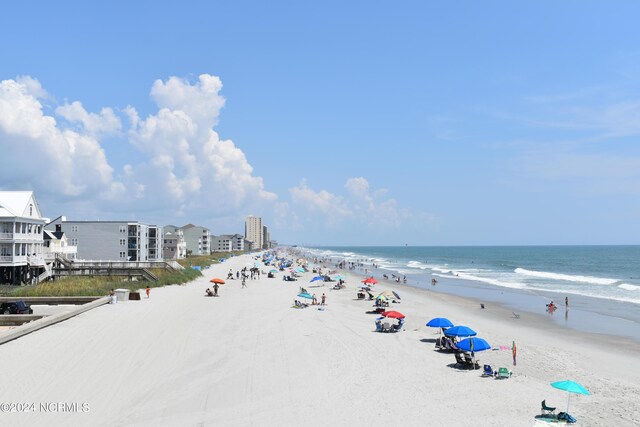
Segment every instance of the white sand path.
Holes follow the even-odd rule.
[[[638,344],[564,330],[541,317],[523,315],[518,321],[508,311],[492,307],[482,310],[472,301],[406,287],[378,285],[379,290],[394,288],[402,295],[402,303],[395,308],[407,315],[404,333],[390,334],[373,333],[375,315],[365,313],[372,303],[354,300],[357,277],[348,274],[348,289],[337,291],[310,285],[311,272],[298,282],[284,282],[281,278],[247,281],[248,289],[241,289],[239,280],[229,281],[220,288],[221,298],[203,297],[212,277],[225,277],[229,269],[240,269],[252,259],[243,255],[204,271],[204,277],[187,285],[152,290],[150,299],[100,307],[69,320],[0,346],[0,362],[4,369],[0,402],[42,403],[55,402],[89,404],[89,412],[1,413],[0,425],[165,426],[363,426],[367,425],[422,426],[447,426],[473,420],[469,425],[532,426],[542,399],[564,411],[567,395],[549,386],[550,381],[573,379],[588,387],[593,396],[572,396],[570,411],[582,425],[606,425],[612,419],[619,426],[640,425],[640,370],[637,366]],[[488,351],[477,354],[482,363],[511,368],[515,375],[507,380],[480,378],[480,371],[462,371],[451,367],[454,357],[433,350],[436,331],[425,327],[426,320],[441,316],[472,327],[493,345],[510,345],[514,338],[518,346],[518,366],[511,366],[511,351]],[[300,285],[320,296],[324,291],[329,298],[326,310],[290,308]]]

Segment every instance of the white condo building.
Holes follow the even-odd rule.
[[[245,229],[245,236],[247,240],[252,242],[251,249],[256,250],[262,249],[263,245],[263,227],[262,218],[250,215],[246,218]]]

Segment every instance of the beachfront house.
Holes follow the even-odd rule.
[[[137,221],[68,221],[65,216],[61,216],[44,226],[48,230],[60,231],[66,234],[69,243],[73,246],[77,246],[77,259],[86,260],[135,261],[162,261],[162,244],[163,228],[158,226],[145,224]]]
[[[77,256],[77,246],[70,245],[65,233],[61,231],[61,227],[59,224],[54,231],[44,229],[44,235],[43,233],[44,240],[43,255],[46,263],[50,263],[54,261],[56,256],[61,256],[67,259],[74,260]]]
[[[174,260],[186,258],[187,248],[183,232],[180,228],[173,225],[168,225],[163,227],[164,233],[162,249],[163,253],[163,258],[166,260]]]
[[[210,243],[211,239],[211,234],[208,228],[192,224],[188,224],[179,228],[182,230],[186,244],[186,249],[188,254],[197,255],[209,255],[211,251]]]
[[[46,219],[42,217],[38,204],[32,191],[0,191],[0,283],[17,285],[23,283],[31,283],[35,281],[39,274],[43,272],[45,265],[43,254],[43,229]]]

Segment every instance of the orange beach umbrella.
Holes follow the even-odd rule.
[[[225,281],[221,279],[217,278],[215,278],[209,281],[212,283],[221,284],[225,284]]]

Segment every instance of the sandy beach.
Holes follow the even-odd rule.
[[[247,280],[247,288],[242,290],[240,280],[230,280],[220,288],[220,298],[203,297],[210,280],[254,262],[248,254],[205,269],[203,277],[187,285],[153,289],[149,299],[104,306],[0,346],[0,362],[5,370],[0,402],[33,405],[31,412],[3,412],[0,425],[175,426],[365,426],[369,425],[420,426],[472,425],[533,426],[543,399],[559,411],[566,410],[567,394],[548,385],[554,381],[570,379],[585,385],[591,396],[572,395],[569,411],[582,426],[632,426],[640,424],[640,370],[636,367],[640,346],[633,341],[561,329],[543,316],[524,314],[514,319],[510,310],[492,306],[482,311],[476,301],[399,285],[378,284],[375,291],[395,290],[403,299],[391,307],[406,314],[405,330],[395,334],[376,333],[371,302],[355,299],[360,277],[347,272],[347,289],[337,290],[309,283],[312,272],[295,282],[282,281],[282,272],[274,279]],[[493,346],[506,348],[476,353],[480,363],[512,369],[513,377],[503,380],[481,377],[481,370],[471,371],[453,368],[454,356],[433,350],[438,331],[424,326],[432,317],[447,317],[455,323],[472,327]],[[325,310],[290,308],[300,285],[318,296],[328,295]],[[510,348],[513,339],[518,345],[517,367],[513,365]],[[56,411],[44,411],[40,404],[65,403]]]

